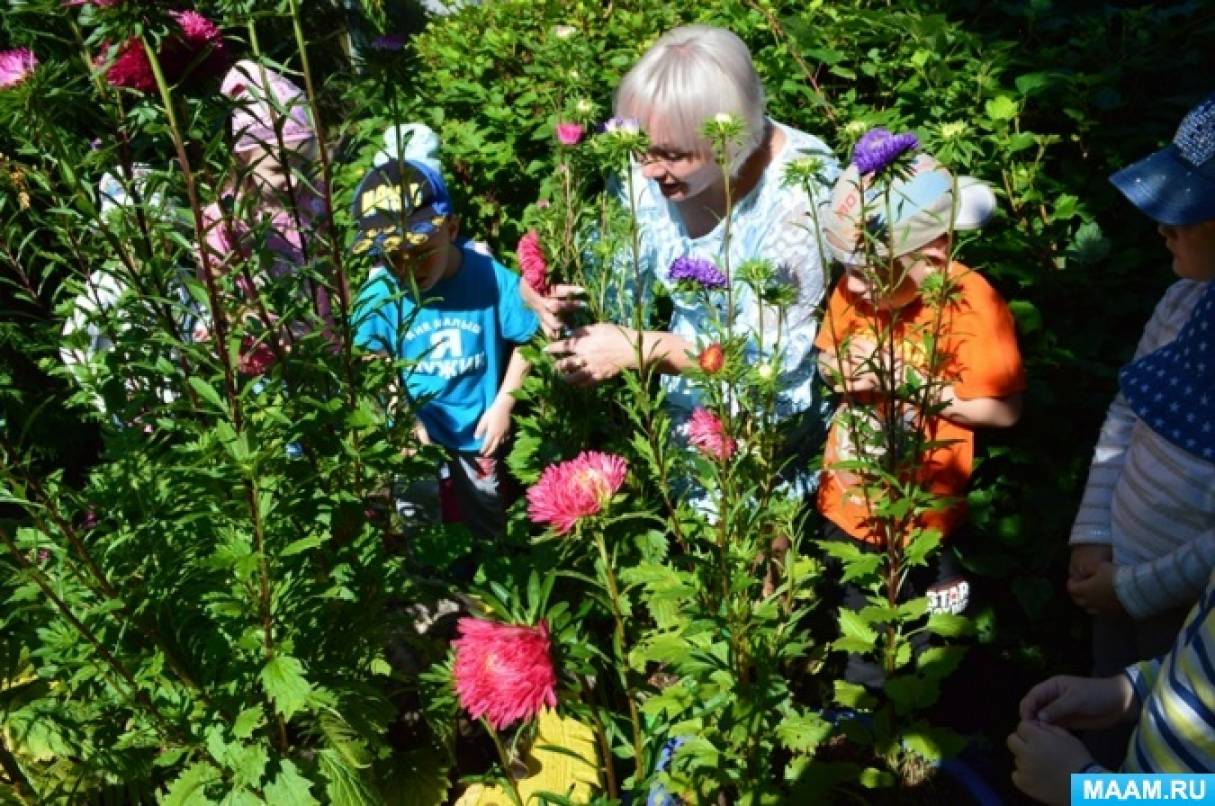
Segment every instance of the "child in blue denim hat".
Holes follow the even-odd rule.
[[[1120,371],[1120,392],[1112,404],[1100,435],[1081,506],[1072,530],[1068,590],[1075,602],[1094,616],[1094,679],[1065,678],[1081,686],[1102,684],[1142,661],[1168,654],[1175,661],[1194,631],[1177,638],[1183,622],[1207,584],[1215,567],[1215,346],[1215,244],[1215,94],[1188,112],[1169,146],[1113,175],[1110,180],[1137,208],[1157,222],[1179,279],[1166,293],[1143,332],[1134,360]],[[1145,771],[1210,772],[1215,765],[1215,742],[1196,747],[1191,739],[1196,730],[1215,737],[1215,682],[1208,662],[1188,664],[1202,679],[1174,674],[1159,677],[1151,697],[1157,711],[1145,714],[1127,755],[1128,729],[1086,736],[1087,748],[1059,727],[1110,729],[1118,720],[1066,719],[1062,712],[1045,729],[1037,718],[1025,718],[1010,741],[1019,768],[1013,782],[1042,800],[1066,802],[1066,791],[1055,791],[1068,774],[1093,760],[1114,768],[1126,754],[1127,767]],[[1186,724],[1171,724],[1180,712],[1159,703],[1197,695],[1208,710],[1186,718]],[[1030,692],[1035,714],[1066,689],[1055,678]]]

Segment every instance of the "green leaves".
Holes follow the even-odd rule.
[[[277,655],[265,665],[259,677],[264,691],[274,703],[278,713],[288,720],[298,712],[307,706],[313,688],[304,675],[304,668],[298,659],[285,655]]]
[[[796,753],[813,754],[821,742],[830,736],[832,731],[832,725],[817,714],[807,712],[787,715],[776,727],[777,739],[789,750]]]

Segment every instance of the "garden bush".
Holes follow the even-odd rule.
[[[0,319],[0,544],[0,797],[17,802],[444,803],[463,793],[464,802],[507,802],[512,760],[568,762],[573,790],[549,793],[552,802],[642,798],[657,784],[693,802],[783,803],[842,797],[934,800],[930,764],[964,744],[931,715],[942,686],[988,690],[987,750],[997,754],[1023,686],[1049,668],[1083,666],[1082,625],[1060,590],[1066,533],[1114,374],[1168,275],[1156,235],[1106,187],[1105,174],[1164,141],[1183,110],[1208,89],[1214,20],[1201,4],[1006,3],[981,11],[945,0],[890,3],[692,2],[678,5],[502,0],[461,7],[408,39],[389,36],[390,4],[365,2],[348,37],[351,8],[308,2],[199,4],[222,38],[165,3],[9,1],[0,24],[0,50],[30,48],[38,66],[0,93],[0,237],[4,314]],[[552,278],[585,282],[592,316],[641,323],[662,309],[630,303],[607,278],[629,264],[633,220],[613,189],[636,143],[628,129],[589,135],[610,113],[613,86],[662,31],[693,19],[733,29],[751,46],[773,118],[821,136],[843,161],[866,129],[908,130],[957,172],[987,178],[1001,193],[998,217],[960,249],[1011,301],[1030,375],[1025,421],[1012,433],[990,438],[969,497],[974,540],[963,558],[985,592],[975,620],[925,619],[922,607],[852,616],[829,606],[823,556],[799,497],[778,483],[780,431],[772,425],[773,367],[751,361],[727,319],[693,376],[710,401],[699,452],[676,441],[659,384],[644,372],[587,391],[563,385],[538,345],[526,349],[537,367],[522,392],[510,469],[529,492],[515,504],[501,545],[477,548],[457,524],[418,530],[395,513],[386,490],[429,475],[437,454],[415,444],[408,405],[384,393],[398,368],[360,361],[350,342],[349,295],[371,266],[349,255],[351,194],[389,123],[420,119],[435,128],[463,229],[508,262],[530,263],[518,239],[530,230]],[[236,273],[197,273],[202,210],[239,171],[226,130],[232,103],[217,93],[220,67],[246,56],[286,70],[302,85],[325,136],[319,177],[334,223],[314,232],[301,271],[267,284],[258,311],[245,306],[238,277],[267,273],[276,256],[255,247]],[[488,724],[489,744],[464,713],[468,632],[454,658],[440,626],[422,630],[441,599],[458,599],[481,619],[529,627],[522,652],[550,647],[560,718]],[[881,700],[838,680],[843,651],[875,651],[903,675]],[[892,621],[977,645],[964,666],[957,640],[916,661],[874,625]],[[89,333],[63,334],[76,297],[101,283],[121,289]],[[771,267],[758,263],[721,269],[779,302]],[[87,334],[111,343],[82,374],[65,366],[60,351],[84,349]],[[593,479],[592,496],[561,508],[551,497],[566,478]],[[129,52],[159,69],[115,87],[114,62]],[[299,288],[325,289],[337,309],[331,325]],[[131,202],[115,206],[96,188],[109,172]],[[844,557],[848,573],[874,574],[862,558]],[[710,131],[721,147],[732,135],[725,122]],[[545,789],[524,776],[516,791]]]

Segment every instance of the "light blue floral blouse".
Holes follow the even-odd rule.
[[[779,367],[776,413],[782,418],[818,407],[814,391],[816,363],[813,345],[826,281],[812,211],[825,201],[839,172],[838,163],[824,143],[816,137],[778,123],[773,123],[784,135],[784,145],[757,185],[734,206],[730,228],[729,263],[732,272],[749,259],[765,258],[774,266],[777,279],[796,288],[796,301],[783,311],[759,303],[752,291],[740,282],[733,282],[735,331],[749,333],[748,363],[771,361]],[[655,181],[645,179],[635,166],[632,177],[640,235],[642,283],[648,292],[655,281],[671,295],[673,313],[667,329],[693,343],[698,351],[712,340],[713,322],[726,320],[727,291],[710,291],[714,309],[704,305],[703,292],[682,291],[668,276],[672,261],[683,256],[709,259],[724,269],[725,219],[710,232],[696,239],[688,235],[675,205],[663,197]],[[790,162],[810,156],[821,161],[820,183],[809,196],[800,184],[786,184],[785,173]],[[663,379],[671,407],[686,414],[699,402],[690,380],[677,375]]]

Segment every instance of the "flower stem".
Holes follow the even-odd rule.
[[[206,229],[194,174],[191,168],[180,126],[176,114],[173,99],[156,52],[145,36],[142,40],[165,110],[178,162],[185,180],[187,196],[191,209],[203,272],[203,278],[207,293],[213,327],[215,332],[215,348],[223,370],[226,394],[232,415],[234,429],[238,433],[243,430],[243,417],[237,394],[235,375],[227,345],[229,324],[221,301],[212,268],[210,251],[206,242]]]
[[[608,590],[610,605],[614,622],[613,647],[614,654],[620,664],[620,675],[625,691],[630,714],[636,769],[635,780],[640,780],[646,767],[643,751],[643,746],[640,720],[632,687],[629,681],[628,665],[624,650],[625,636],[623,617],[619,602],[620,598],[619,589],[602,534],[597,532],[595,536],[595,542],[602,564],[605,583]]]
[[[609,797],[616,799],[620,796],[615,773],[614,758],[610,743],[607,738],[604,726],[596,705],[593,701],[589,684],[585,677],[580,675],[578,679],[583,698],[587,703],[602,756]]]
[[[486,719],[482,717],[481,721],[492,740],[497,751],[507,786],[507,790],[516,806],[523,806],[523,801],[518,790],[517,785],[511,772],[511,765],[509,757],[498,734]]]

